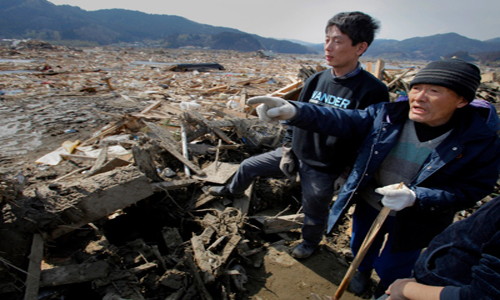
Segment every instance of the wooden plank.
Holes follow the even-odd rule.
[[[201,237],[194,235],[191,239],[191,243],[194,254],[194,259],[198,267],[203,274],[203,281],[206,283],[215,281],[214,264],[218,266],[219,257],[210,252],[206,250]]]
[[[153,103],[140,112],[140,114],[145,115],[147,115],[150,111],[155,109],[161,106],[161,104],[162,100],[158,100]]]
[[[78,199],[74,206],[81,214],[74,214],[72,220],[67,223],[57,226],[53,231],[49,233],[49,238],[54,239],[72,231],[86,224],[93,222],[107,216],[116,211],[129,206],[152,195],[153,191],[150,184],[150,180],[134,166],[126,166],[119,169],[89,177],[83,179],[65,187],[70,189],[74,186],[74,190],[83,191],[80,193],[74,192],[74,198]]]
[[[86,176],[90,176],[94,175],[94,173],[104,165],[107,159],[108,146],[104,144],[100,151],[98,156],[92,167],[86,175]]]
[[[242,238],[240,235],[235,234],[235,235],[232,236],[225,246],[222,251],[221,259],[221,263],[224,264],[227,260]]]
[[[62,266],[49,269],[43,270],[41,276],[40,286],[44,287],[47,286],[56,286],[90,281],[108,276],[110,267],[108,263],[104,261],[99,261],[91,263],[85,263],[74,265]]]
[[[297,81],[290,84],[272,93],[271,92],[271,96],[275,96],[279,97],[282,96],[288,92],[297,88],[301,86],[302,82],[301,81]]]
[[[96,157],[87,156],[83,155],[67,154],[60,154],[60,155],[63,159],[67,159],[67,160],[71,159],[75,159],[92,160],[93,161],[97,159]]]
[[[216,196],[210,195],[202,194],[196,201],[194,205],[194,208],[198,208],[211,201],[217,198]]]
[[[208,182],[216,183],[217,184],[221,184],[226,183],[231,176],[238,170],[239,164],[225,162],[221,162],[215,161],[207,167],[202,170],[206,174],[203,176],[193,176],[193,178]]]
[[[412,68],[410,68],[404,71],[404,72],[400,74],[388,84],[387,85],[387,86],[389,89],[397,82],[401,80],[401,78],[402,78],[410,71],[414,69]]]
[[[129,165],[131,162],[115,157],[108,161],[98,168],[96,168],[92,174],[92,176],[102,173],[110,171],[116,168],[117,168]]]
[[[38,296],[39,286],[41,274],[41,262],[43,258],[44,243],[41,235],[37,233],[33,234],[33,238],[30,255],[29,256],[29,263],[28,272],[25,285],[26,285],[24,300],[37,300]]]
[[[214,87],[203,91],[202,93],[211,93],[223,91],[227,90],[230,87],[227,85],[222,85],[220,86],[216,86]]]
[[[375,69],[373,74],[379,79],[382,80],[383,78],[383,72],[385,65],[384,61],[380,59],[379,58],[376,62],[376,64]]]

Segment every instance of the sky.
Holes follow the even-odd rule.
[[[76,6],[89,11],[116,8],[139,11],[151,14],[170,15],[180,16],[199,23],[232,28],[264,37],[297,40],[313,43],[322,43],[324,39],[324,31],[326,23],[336,13],[347,11],[363,11],[378,20],[381,26],[375,39],[389,39],[402,40],[414,37],[421,37],[444,33],[454,32],[466,37],[483,41],[500,36],[500,1],[496,0],[370,0],[346,0],[342,1],[326,0],[168,0],[47,0],[54,4]]]

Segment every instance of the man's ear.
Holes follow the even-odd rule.
[[[459,100],[457,104],[457,108],[461,108],[464,107],[469,104],[469,100],[468,102],[463,96],[459,96],[460,99]]]
[[[366,51],[368,47],[368,43],[366,42],[361,42],[356,45],[357,49],[357,53],[359,57],[360,56]]]

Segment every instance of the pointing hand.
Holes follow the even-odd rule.
[[[260,96],[256,97],[253,97],[248,100],[247,104],[252,105],[260,104],[256,109],[259,117],[262,121],[271,122],[279,120],[287,120],[292,118],[296,115],[297,111],[296,107],[288,102],[288,101],[278,97]]]

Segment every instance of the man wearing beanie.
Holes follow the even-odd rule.
[[[286,120],[291,125],[329,135],[341,137],[357,137],[362,143],[352,170],[330,211],[327,232],[331,231],[352,204],[356,204],[353,216],[351,248],[355,256],[371,225],[383,206],[390,208],[391,212],[351,281],[349,289],[358,294],[366,292],[371,282],[370,275],[374,268],[380,279],[374,296],[379,297],[395,279],[411,277],[412,269],[422,249],[426,247],[431,239],[452,223],[456,212],[473,206],[480,200],[492,192],[499,176],[500,160],[499,120],[494,107],[484,100],[473,100],[481,79],[479,67],[461,60],[453,59],[431,62],[418,72],[411,82],[407,101],[375,104],[364,110],[344,110],[314,106],[306,103],[296,103],[273,97],[256,97],[249,100],[248,104],[264,104],[266,109],[261,110],[267,119]]]

